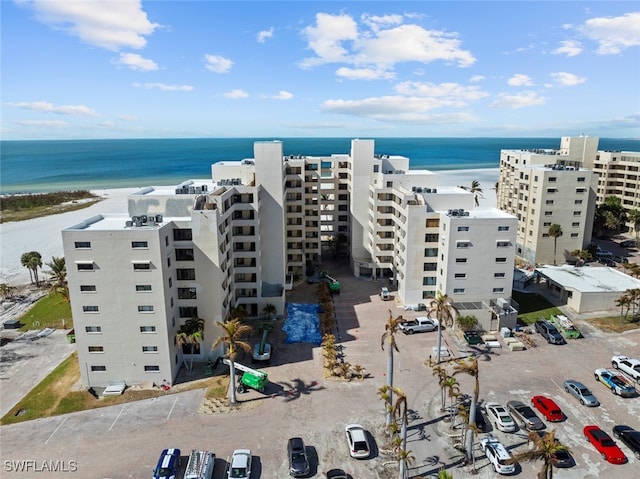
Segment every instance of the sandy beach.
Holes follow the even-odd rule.
[[[50,262],[53,256],[63,256],[61,230],[98,214],[127,214],[127,196],[140,188],[118,188],[91,191],[97,195],[103,197],[102,201],[86,209],[19,222],[4,223],[0,225],[0,282],[15,286],[26,284],[30,281],[29,271],[19,262],[23,252],[38,251],[42,256],[44,272],[48,269],[43,263]],[[498,179],[498,168],[486,169],[456,170],[437,171],[439,186],[470,186],[473,180],[478,180],[483,191],[483,197],[479,197],[480,207],[496,206],[495,184]]]

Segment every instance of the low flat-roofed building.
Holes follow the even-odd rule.
[[[607,267],[591,267],[587,266],[579,267],[569,265],[553,266],[546,266],[536,268],[536,273],[546,280],[549,288],[552,293],[560,298],[573,310],[577,313],[582,313],[613,310],[617,308],[616,301],[623,295],[626,290],[640,288],[640,280],[636,279],[613,268]]]

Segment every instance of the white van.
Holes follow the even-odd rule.
[[[215,454],[209,451],[203,451],[193,450],[190,455],[185,472],[184,479],[210,479],[212,478],[215,462]]]

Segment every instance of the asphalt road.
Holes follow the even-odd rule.
[[[383,283],[360,280],[333,272],[343,285],[342,294],[335,296],[339,336],[348,362],[366,367],[369,378],[344,382],[323,378],[321,348],[310,344],[274,344],[274,363],[266,369],[272,382],[264,394],[253,392],[241,395],[242,407],[228,414],[204,414],[199,412],[204,390],[196,390],[143,401],[1,427],[2,478],[74,477],[89,478],[148,478],[163,447],[180,447],[184,463],[191,449],[211,449],[217,456],[214,478],[223,478],[226,460],[236,448],[250,448],[255,459],[251,478],[287,478],[286,442],[289,437],[302,436],[313,462],[312,477],[321,477],[326,470],[340,466],[357,479],[397,477],[397,466],[383,452],[386,441],[382,428],[384,422],[383,407],[376,392],[385,382],[387,352],[381,350],[380,341],[389,312],[409,318],[419,315],[396,307],[393,301],[382,302],[376,294]],[[620,335],[602,333],[577,322],[586,337],[561,346],[547,345],[538,334],[534,336],[538,346],[518,353],[503,349],[466,348],[449,330],[444,333],[444,343],[457,356],[477,354],[480,362],[480,400],[505,403],[515,398],[528,402],[533,395],[542,394],[552,397],[564,411],[567,420],[547,428],[557,428],[557,438],[570,447],[577,464],[573,468],[555,471],[556,478],[637,478],[640,464],[622,445],[631,460],[625,465],[615,466],[604,462],[582,435],[583,426],[595,423],[610,432],[615,423],[640,428],[640,398],[615,397],[592,377],[595,367],[609,367],[612,354],[640,355],[640,330]],[[396,353],[394,383],[406,392],[410,409],[414,412],[410,420],[408,448],[415,457],[408,477],[429,476],[445,466],[455,478],[496,476],[481,452],[476,449],[478,474],[473,475],[460,463],[461,455],[453,446],[452,432],[439,409],[439,389],[430,368],[423,366],[436,344],[436,333],[424,333],[397,337],[400,353]],[[374,445],[374,456],[366,461],[349,458],[344,435],[345,424],[361,423],[371,434]],[[562,381],[570,377],[584,382],[603,403],[599,408],[585,408],[562,390]],[[513,452],[527,450],[525,434],[491,431]],[[540,464],[524,463],[518,470],[517,477],[535,478]],[[471,377],[459,377],[462,391],[472,393]],[[62,472],[42,471],[57,466]],[[29,464],[30,471],[14,471]]]

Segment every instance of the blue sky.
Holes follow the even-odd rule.
[[[486,2],[314,1],[136,1],[5,0],[1,2],[1,130],[3,139],[51,139],[201,137],[438,137],[443,136],[556,137],[583,133],[601,137],[640,137],[640,6],[637,2],[599,1]]]

